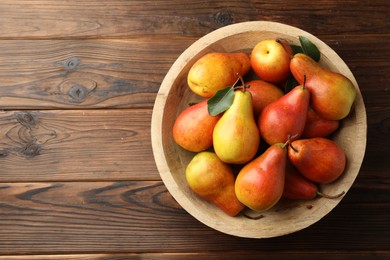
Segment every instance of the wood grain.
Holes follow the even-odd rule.
[[[339,250],[341,245],[344,250],[363,250],[386,251],[388,247],[389,231],[386,224],[389,220],[385,210],[389,208],[389,190],[386,185],[377,187],[373,190],[366,184],[352,189],[338,207],[321,221],[302,231],[286,236],[263,240],[239,238],[223,234],[205,226],[184,211],[173,199],[160,181],[136,181],[131,182],[81,182],[59,183],[1,183],[0,188],[0,255],[15,253],[20,254],[34,254],[103,253],[144,253],[149,252],[170,253],[191,252],[195,253],[210,252],[273,250],[284,252],[299,250],[321,251]],[[338,235],[329,238],[330,232]],[[213,239],[203,239],[206,237],[213,237]],[[308,241],[307,237],[313,237]]]
[[[14,111],[0,112],[0,136],[2,136],[0,143],[0,182],[14,181],[85,180],[143,180],[160,179],[153,159],[150,140],[150,130],[151,110],[139,109],[119,109],[117,110],[60,110],[38,111]]]
[[[277,0],[273,1],[178,1],[174,0],[148,1],[109,0],[105,1],[1,0],[0,5],[0,111],[0,145],[0,259],[221,259],[244,259],[272,258],[327,259],[331,258],[390,259],[389,199],[390,115],[389,105],[390,4],[385,0],[365,1],[352,0],[296,1]],[[155,165],[150,144],[150,120],[156,94],[169,68],[182,52],[200,37],[214,30],[233,23],[262,20],[281,22],[301,28],[323,40],[341,56],[351,69],[359,85],[366,105],[368,129],[366,154],[358,178],[345,198],[329,215],[308,229],[287,236],[262,240],[244,239],[228,236],[207,227],[193,218],[176,203],[161,181]]]
[[[166,72],[179,54],[192,40],[179,37],[168,42],[161,40],[157,42],[152,38],[144,38],[133,40],[113,40],[39,41],[0,41],[0,84],[1,108],[5,109],[54,108],[77,108],[128,107],[152,107],[160,84]]]
[[[173,63],[185,49],[199,38],[176,36],[167,41],[163,38],[147,37],[123,40],[42,40],[38,41],[24,40],[0,40],[0,92],[2,109],[42,109],[65,108],[81,109],[88,108],[112,108],[153,107],[156,94],[164,77]],[[378,44],[378,42],[390,42],[390,35],[382,36],[324,36],[320,38],[336,51],[351,69],[354,74],[362,92],[366,104],[381,105],[387,105],[390,98],[390,93],[384,89],[390,80],[389,70],[390,66],[387,58],[390,54],[387,44]]]
[[[56,110],[6,111],[0,112],[0,133],[3,137],[0,142],[0,182],[25,181],[31,181],[112,180],[160,180],[154,160],[151,147],[150,134],[151,109],[124,109],[110,110]],[[387,177],[387,172],[381,169],[390,169],[390,162],[384,159],[386,154],[390,154],[390,109],[380,107],[369,107],[367,111],[368,125],[368,139],[365,158],[358,178],[381,178],[384,182]]]
[[[252,250],[250,251],[245,251],[223,252],[223,259],[242,259],[255,260],[259,259],[259,254],[263,258],[296,259],[306,260],[317,259],[379,259],[386,259],[390,257],[390,254],[386,251],[358,250],[351,252],[341,252],[337,250],[315,251],[311,251],[304,254],[298,251],[268,251],[268,252]],[[196,260],[200,258],[207,259],[221,259],[221,254],[218,252],[203,252],[199,253],[186,252],[182,253],[139,253],[89,254],[48,255],[20,256],[0,256],[0,259],[12,260],[17,259],[22,260],[26,259],[31,260],[40,259],[38,260],[55,259],[60,260],[64,259],[69,260],[86,260],[97,259],[101,260],[112,259],[118,260],[135,259],[177,260],[183,259],[190,260]]]
[[[35,38],[39,39],[54,38],[76,38],[127,37],[137,35],[194,35],[199,36],[226,25],[239,22],[260,20],[281,22],[300,27],[317,35],[326,34],[358,34],[389,33],[390,29],[383,21],[388,21],[388,3],[384,1],[322,1],[320,5],[315,2],[307,2],[295,1],[288,4],[282,0],[269,2],[257,1],[202,1],[185,3],[177,1],[136,1],[114,0],[101,2],[93,1],[79,1],[73,0],[59,3],[47,0],[36,0],[32,1],[18,0],[2,0],[0,6],[0,20],[1,28],[0,38]]]
[[[390,163],[387,159],[390,155],[390,109],[389,105],[382,107],[381,106],[373,107],[369,106],[367,110],[367,122],[368,126],[367,141],[367,146],[365,156],[360,174],[360,178],[370,178],[374,179],[378,176],[382,176],[384,179],[382,180],[389,180],[388,173],[390,170]]]

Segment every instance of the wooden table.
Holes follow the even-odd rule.
[[[304,259],[338,257],[390,258],[390,108],[389,104],[390,40],[390,6],[388,1],[231,1],[135,1],[115,0],[99,1],[1,0],[0,6],[0,259],[81,259],[138,258],[175,259],[222,258],[299,257]],[[335,50],[349,66],[357,79],[366,104],[368,127],[368,139],[365,159],[356,182],[341,203],[326,217],[309,228],[290,235],[269,239],[246,239],[223,234],[200,223],[180,207],[168,192],[157,171],[151,148],[151,116],[156,94],[167,71],[179,55],[200,37],[218,28],[234,23],[255,20],[276,21],[296,26],[315,35]]]

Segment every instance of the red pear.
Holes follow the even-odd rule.
[[[339,127],[340,123],[338,120],[328,120],[321,117],[312,109],[310,107],[307,116],[304,130],[301,137],[302,138],[324,137],[330,136],[329,135],[336,131]]]
[[[275,84],[284,83],[288,78],[290,74],[290,70],[289,66],[291,58],[288,52],[282,44],[274,39],[264,39],[257,43],[252,50],[250,57],[250,61],[252,69],[260,78],[268,82],[275,83]]]
[[[253,80],[248,82],[245,84],[251,86],[246,90],[249,91],[252,95],[253,106],[254,114],[255,118],[258,118],[262,111],[266,106],[272,102],[277,100],[283,96],[284,94],[282,90],[278,87],[275,85],[262,80]]]
[[[303,176],[292,166],[286,168],[285,184],[283,194],[283,198],[294,200],[307,200],[314,199],[317,194],[317,185],[312,182]]]
[[[180,113],[175,122],[173,128],[173,136],[176,143],[185,149],[194,152],[198,152],[209,149],[212,145],[213,141],[212,137],[214,128],[222,114],[216,116],[212,116],[208,113],[207,104],[207,99],[198,103],[187,108]]]
[[[321,192],[316,184],[306,178],[300,173],[298,172],[296,168],[290,165],[290,167],[286,167],[285,185],[282,197],[286,199],[295,200],[309,200],[313,199],[317,197],[323,197],[331,199],[335,199],[341,197],[345,192],[335,195],[328,195]]]
[[[286,40],[282,38],[278,38],[276,41],[280,43],[284,48],[286,52],[287,52],[290,57],[293,57],[295,53],[294,52],[287,40]]]
[[[240,171],[237,176],[235,184],[235,192],[239,201],[251,209],[257,211],[264,211],[272,207],[278,202],[282,195],[284,187],[285,175],[285,169],[287,158],[287,151],[286,144],[278,143],[271,146],[261,155],[244,166]]]
[[[289,136],[294,136],[297,138],[301,135],[304,129],[306,119],[309,106],[309,102],[310,96],[309,91],[306,87],[301,85],[294,88],[282,97],[266,106],[259,117],[258,124],[261,135],[266,142],[271,145],[277,143],[284,143],[288,140]]]
[[[288,148],[288,156],[292,164],[296,167],[298,171],[311,181],[322,184],[330,183],[338,179],[344,171],[346,164],[346,155],[339,145],[333,141],[329,139],[321,137],[304,139],[293,141]]]
[[[311,95],[311,105],[316,112],[322,117],[331,120],[340,120],[346,117],[350,112],[356,97],[356,90],[350,79],[339,73],[329,70],[317,62],[307,55],[302,53],[298,53],[291,59],[290,66],[290,70],[297,81],[301,84],[305,81],[305,85],[309,88]]]

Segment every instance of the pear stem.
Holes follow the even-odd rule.
[[[239,89],[240,89],[244,92],[247,90],[245,89],[251,87],[249,86],[250,85],[246,86],[245,87],[245,83],[243,78],[238,72],[237,75],[238,79],[236,81],[233,85],[234,90]],[[236,85],[240,82],[242,84],[238,85]]]
[[[306,87],[306,74],[303,75],[304,79],[303,77],[303,83],[302,88],[305,89]]]
[[[240,87],[236,85],[240,82],[240,79],[241,81],[239,73],[237,73],[238,78],[237,79],[233,85],[232,85],[235,90],[237,87]]]
[[[243,79],[241,75],[239,73],[238,76],[242,85],[243,92],[247,91],[246,90],[245,84]]]
[[[299,152],[290,142],[289,145],[292,149],[294,152],[298,153]]]
[[[286,143],[285,144],[285,145],[289,145],[295,152],[298,152],[298,150],[292,146],[291,142],[292,144],[292,141],[291,140],[298,137],[300,135],[298,134],[293,135],[289,134],[288,137],[288,139]]]
[[[242,213],[243,216],[249,219],[256,220],[260,219],[264,217],[264,215],[260,214],[262,215],[255,216],[251,216],[244,213]]]
[[[334,195],[328,195],[323,193],[319,191],[317,191],[317,195],[325,198],[332,199],[336,199],[340,197],[345,194],[345,191],[342,191],[341,193]]]
[[[300,135],[298,133],[294,135],[288,134],[288,141],[289,139],[291,143],[291,139],[294,139],[298,137]]]
[[[282,149],[285,149],[289,144],[290,146],[290,138],[283,144]]]

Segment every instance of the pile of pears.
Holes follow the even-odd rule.
[[[195,62],[188,73],[187,80],[188,86],[194,94],[199,95],[203,100],[184,109],[176,118],[173,128],[173,138],[179,146],[195,154],[186,167],[185,176],[190,189],[198,196],[214,204],[230,216],[236,216],[246,207],[257,212],[262,212],[270,209],[282,198],[293,200],[308,200],[321,196],[338,199],[343,193],[332,196],[322,194],[319,187],[336,181],[344,172],[347,159],[344,150],[330,138],[339,127],[341,122],[353,109],[356,93],[353,83],[344,75],[330,70],[305,52],[294,52],[292,47],[283,39],[267,39],[259,42],[252,50],[251,54],[240,52],[234,53],[216,52],[208,53]],[[268,44],[263,54],[259,54],[260,44]],[[274,80],[268,82],[266,73],[270,74]],[[286,90],[287,83],[296,82],[293,86]],[[250,80],[244,81],[246,75],[250,75]],[[286,59],[290,62],[276,62]],[[265,71],[268,64],[271,69]]]

